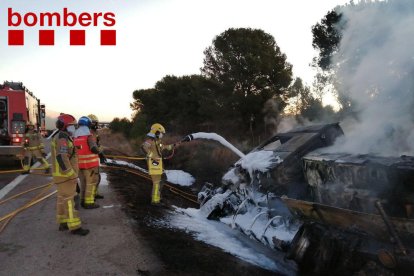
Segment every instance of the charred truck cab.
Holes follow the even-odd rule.
[[[261,144],[254,151],[269,150],[273,151],[274,155],[279,157],[281,161],[270,170],[270,177],[263,175],[260,179],[260,183],[261,189],[267,192],[271,192],[278,195],[287,195],[291,197],[303,197],[307,193],[306,188],[303,184],[305,180],[303,173],[302,162],[302,157],[310,152],[320,148],[331,146],[338,137],[344,135],[343,131],[337,122],[331,124],[315,125],[304,127],[299,127],[284,133],[279,133]]]
[[[45,105],[40,104],[40,100],[33,95],[21,82],[9,82],[5,81],[0,87],[0,157],[11,157],[19,159],[22,158],[23,153],[24,135],[27,123],[35,125],[42,134],[45,133]]]
[[[333,272],[351,273],[356,271],[386,275],[404,275],[414,269],[414,215],[413,211],[414,201],[414,157],[409,156],[391,157],[384,157],[369,155],[356,155],[336,153],[323,153],[313,152],[303,157],[303,171],[312,194],[312,201],[282,197],[282,200],[293,214],[304,222],[300,229],[291,243],[288,253],[288,258],[294,259],[304,270],[316,274],[327,274]]]
[[[414,270],[414,157],[410,156],[387,157],[370,155],[357,155],[335,152],[334,142],[343,132],[338,123],[297,128],[285,133],[279,133],[254,149],[243,158],[234,164],[223,177],[221,187],[215,190],[208,187],[199,193],[201,211],[209,218],[213,219],[233,216],[233,225],[236,216],[242,212],[267,208],[268,227],[273,218],[283,217],[286,222],[292,219],[300,223],[291,241],[276,236],[272,236],[273,248],[285,252],[287,258],[295,261],[300,271],[307,275],[351,275],[355,273],[362,275],[407,275]],[[269,157],[266,169],[255,167],[249,157],[258,153]],[[265,196],[251,197],[256,193],[251,192],[246,196],[246,187]],[[258,163],[264,163],[259,159],[253,159]],[[250,233],[251,225],[244,233]],[[245,206],[251,206],[250,210]]]

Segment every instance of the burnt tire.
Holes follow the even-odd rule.
[[[341,250],[337,250],[338,246],[337,241],[329,236],[329,229],[321,225],[314,223],[306,223],[301,226],[291,243],[291,245],[287,253],[286,257],[295,261],[298,265],[301,271],[312,275],[329,275],[336,270],[336,265],[341,252]]]

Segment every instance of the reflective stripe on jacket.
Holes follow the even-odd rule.
[[[77,149],[78,155],[78,161],[79,169],[87,169],[100,166],[99,165],[99,158],[98,154],[94,154],[91,150],[88,143],[88,137],[90,136],[80,136],[75,138],[74,143]]]
[[[56,134],[51,143],[52,167],[52,173],[53,177],[76,178],[77,176],[77,169],[75,166],[78,164],[74,164],[76,159],[76,150],[72,140],[67,133],[61,131]]]
[[[163,172],[163,166],[162,153],[163,149],[172,150],[173,146],[171,145],[163,145],[160,139],[156,139],[151,137],[146,139],[142,145],[142,149],[145,153],[147,158],[147,163],[150,176],[151,175],[161,175]]]
[[[26,148],[29,150],[31,150],[44,149],[44,145],[42,142],[41,137],[39,133],[31,132],[27,132],[25,135],[25,141],[27,138],[27,144]]]

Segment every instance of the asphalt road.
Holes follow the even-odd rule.
[[[8,162],[3,160],[3,163],[0,159],[0,189],[1,189],[6,185],[9,183],[19,175],[21,174],[19,173],[12,173],[2,174],[1,171],[17,170],[22,168],[20,166],[14,162]]]
[[[100,192],[106,197],[99,202],[102,208],[90,210],[81,209],[80,214],[83,226],[91,231],[89,235],[83,237],[71,235],[68,231],[63,232],[59,231],[55,219],[56,194],[18,214],[7,226],[0,235],[0,275],[160,275],[163,265],[149,247],[144,239],[133,232],[134,221],[128,218],[122,210],[122,206],[116,195],[110,187],[106,185],[100,187]],[[52,186],[48,191],[38,190],[23,195],[0,205],[0,214],[1,218],[28,202],[41,192],[45,194],[54,191],[56,187]],[[38,175],[28,175],[13,189],[2,199],[5,199],[20,192],[52,182],[51,177]],[[0,229],[4,222],[0,222]]]
[[[99,191],[105,198],[97,201],[102,206],[97,209],[87,210],[79,209],[83,227],[91,230],[90,234],[84,237],[71,235],[68,231],[59,231],[55,219],[56,194],[21,212],[11,220],[0,234],[0,275],[205,275],[280,275],[245,262],[220,249],[195,240],[190,234],[181,231],[154,226],[151,222],[163,218],[165,209],[152,206],[150,202],[151,184],[147,180],[121,171],[105,170],[109,185],[100,185]],[[41,189],[30,192],[4,203],[1,201],[22,192],[51,182],[51,176],[40,175],[0,174],[0,212],[0,220],[40,194],[45,195],[56,190],[53,184],[47,189]],[[181,207],[198,207],[171,193],[163,192],[166,202]],[[0,222],[0,232],[5,221]],[[9,186],[12,181],[13,187]]]

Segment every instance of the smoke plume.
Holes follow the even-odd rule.
[[[356,103],[355,107],[359,113],[358,122],[352,125],[352,129],[344,129],[346,137],[335,145],[334,150],[352,153],[368,153],[386,156],[395,156],[403,154],[414,155],[414,50],[414,1],[404,0],[389,0],[372,2],[362,1],[358,4],[341,7],[344,29],[339,49],[334,57],[333,61],[336,66],[337,87],[338,93],[349,97]]]

